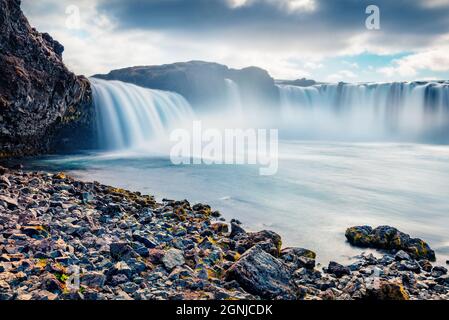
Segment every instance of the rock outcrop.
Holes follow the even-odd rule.
[[[192,104],[198,108],[220,107],[220,104],[224,104],[228,103],[229,95],[227,91],[227,81],[231,80],[238,85],[243,105],[252,105],[272,107],[279,99],[279,92],[272,77],[265,70],[255,67],[244,68],[240,70],[232,69],[220,64],[200,61],[191,61],[189,62],[177,63],[158,66],[143,66],[114,70],[108,74],[102,75],[95,75],[94,77],[107,80],[117,80],[135,84],[147,88],[172,91],[182,95]]]
[[[308,87],[313,86],[319,84],[319,83],[314,80],[310,79],[302,78],[301,79],[291,80],[282,80],[276,81],[280,84],[285,85],[289,85],[301,87]]]
[[[416,259],[427,259],[435,262],[435,252],[431,249],[427,243],[420,239],[416,238],[412,238],[408,235],[390,226],[381,226],[373,229],[369,226],[358,226],[356,227],[352,227],[347,229],[345,234],[347,239],[351,244],[356,246],[398,251],[402,250],[409,254]]]
[[[21,10],[19,0],[0,0],[0,141],[1,157],[18,156],[46,152],[55,147],[64,139],[64,134],[60,134],[59,139],[55,140],[51,137],[58,136],[59,129],[69,123],[77,122],[82,116],[83,108],[90,108],[90,85],[86,78],[76,76],[66,68],[62,60],[63,46],[46,33],[40,33],[31,27]]]

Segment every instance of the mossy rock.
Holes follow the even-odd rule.
[[[356,246],[365,247],[369,247],[371,243],[371,234],[373,230],[370,226],[360,226],[356,227],[352,227],[347,229],[345,235],[349,243]]]
[[[388,250],[403,250],[416,259],[427,259],[432,261],[436,260],[435,253],[425,241],[417,238],[411,238],[409,235],[402,232],[395,228],[388,226],[381,226],[373,229],[369,226],[355,226],[347,229],[345,235],[349,243],[356,246]]]
[[[410,300],[410,297],[403,285],[397,282],[389,281],[381,281],[378,287],[369,291],[368,294],[368,298],[374,300]]]

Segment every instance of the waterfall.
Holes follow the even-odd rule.
[[[439,142],[449,143],[449,82],[376,83],[358,84],[321,84],[305,87],[278,84],[280,100],[280,106],[272,106],[275,112],[267,113],[256,106],[243,106],[239,86],[230,79],[226,79],[224,90],[226,94],[225,107],[219,110],[211,108],[209,114],[198,113],[201,120],[205,120],[205,125],[214,128],[252,127],[263,128],[279,128],[281,135],[295,139],[358,140],[375,140],[380,139]],[[108,81],[91,78],[96,114],[100,149],[115,150],[149,148],[149,143],[156,141],[163,145],[172,129],[190,126],[197,116],[190,105],[181,95],[171,92],[143,88],[135,85],[117,81]]]
[[[306,87],[301,87],[289,85],[278,85],[280,94],[281,116],[297,128],[308,130],[309,135],[328,133],[329,136],[336,134],[341,136],[348,135],[362,137],[371,135],[375,137],[381,136],[410,138],[411,139],[426,136],[434,138],[438,135],[446,140],[449,132],[449,82],[431,82],[427,83],[412,82],[408,83],[322,84]]]
[[[243,116],[243,109],[241,95],[239,87],[233,80],[229,79],[225,79],[225,83],[228,100],[227,103],[230,108],[238,118]]]
[[[108,150],[119,150],[142,147],[150,141],[168,137],[170,130],[184,122],[194,118],[194,114],[190,105],[181,95],[170,92],[142,88],[135,85],[116,81],[108,81],[92,78],[90,80],[92,85],[94,102],[95,105],[100,148]]]

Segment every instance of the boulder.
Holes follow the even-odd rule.
[[[81,277],[81,284],[87,287],[97,289],[102,289],[104,286],[106,281],[106,277],[103,273],[97,272],[86,272],[88,273],[84,273]]]
[[[421,260],[420,259],[419,264],[422,269],[423,270],[427,272],[431,272],[433,267],[431,263],[429,262],[431,261],[425,260]]]
[[[17,199],[1,195],[0,196],[0,205],[2,202],[6,205],[4,206],[10,210],[14,210],[20,207],[19,206]]]
[[[213,223],[210,225],[210,229],[215,233],[228,233],[228,225],[226,223],[218,222],[217,223]]]
[[[400,261],[398,265],[398,270],[403,271],[411,271],[415,273],[419,273],[421,272],[421,268],[419,264],[415,261],[402,260],[404,261]]]
[[[338,278],[340,278],[346,275],[350,275],[351,273],[351,271],[349,267],[346,267],[340,264],[333,261],[331,261],[328,266],[327,268],[327,272],[334,275]]]
[[[50,291],[44,290],[35,290],[37,291],[33,291],[31,296],[32,300],[57,300],[58,296],[57,294],[49,292]]]
[[[240,226],[236,223],[235,222],[231,222],[231,229],[230,238],[232,239],[241,234],[246,234],[246,231]]]
[[[263,231],[251,233],[242,233],[233,238],[236,240],[236,251],[241,254],[258,244],[261,244],[263,249],[274,256],[279,256],[282,243],[281,237],[276,233],[272,231],[263,230]]]
[[[395,256],[395,260],[397,261],[410,260],[410,255],[405,252],[406,251],[401,250],[397,252]]]
[[[123,275],[129,278],[132,276],[133,272],[126,262],[120,261],[121,262],[117,262],[113,267],[108,270],[107,275],[109,278],[119,275]]]
[[[162,259],[162,262],[167,269],[171,271],[173,269],[178,266],[180,266],[185,264],[185,260],[183,252],[180,250],[172,248],[165,253]]]
[[[243,254],[239,260],[233,264],[226,274],[226,281],[230,282],[234,280],[238,282],[244,290],[252,294],[259,296],[263,299],[295,299],[295,288],[291,280],[291,270],[285,263],[264,251],[258,244]]]
[[[315,264],[316,254],[312,251],[307,249],[301,248],[285,248],[280,252],[280,257],[283,261],[291,266],[294,270],[301,268],[311,269],[315,268]]]
[[[134,234],[133,235],[133,240],[142,244],[147,248],[150,249],[152,249],[158,246],[158,244],[154,238],[143,236],[137,233],[136,233]]]
[[[390,226],[381,226],[374,229],[368,226],[355,226],[347,229],[345,235],[349,243],[356,246],[374,248],[388,250],[403,250],[415,259],[426,259],[431,261],[435,261],[435,252],[431,249],[427,243],[420,239],[416,238],[412,238],[408,235]]]
[[[117,260],[117,261],[121,260],[125,260],[128,259],[133,256],[133,249],[127,243],[123,242],[117,242],[119,243],[114,243],[110,244],[110,253],[113,259]]]
[[[432,269],[431,273],[434,278],[437,278],[447,274],[448,271],[447,268],[440,266],[436,266]]]
[[[403,286],[403,285],[398,282],[393,281],[381,280],[379,284],[371,288],[367,288],[366,297],[371,300],[409,300],[410,298],[409,294]]]

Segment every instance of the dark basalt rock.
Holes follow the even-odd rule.
[[[234,264],[227,272],[226,277],[226,281],[236,281],[248,292],[259,296],[263,299],[295,299],[294,286],[291,281],[291,271],[286,264],[267,253],[258,245],[252,248],[243,254],[239,261]]]
[[[310,79],[302,78],[303,79],[291,80],[281,80],[277,82],[280,84],[287,85],[291,85],[301,87],[309,87],[318,84],[316,81]]]
[[[333,261],[331,261],[328,266],[326,271],[331,274],[333,274],[338,278],[340,278],[346,275],[350,275],[351,273],[351,271],[349,267],[346,267],[340,264]]]
[[[409,300],[410,296],[404,288],[402,284],[397,282],[381,280],[378,286],[374,286],[374,287],[367,290],[366,299],[373,300]]]
[[[282,244],[281,237],[276,233],[272,231],[264,230],[263,231],[251,233],[241,233],[237,235],[234,239],[236,242],[236,251],[239,253],[243,253],[256,245],[260,245],[261,248],[265,251],[278,258]]]
[[[301,268],[314,269],[316,264],[315,260],[317,255],[312,251],[307,249],[301,248],[285,248],[280,252],[280,257],[283,261],[291,266],[295,270]]]
[[[236,223],[235,222],[231,222],[231,229],[230,238],[232,239],[241,234],[246,234],[246,231]]]
[[[412,238],[408,235],[390,226],[381,226],[374,229],[368,226],[359,226],[353,227],[347,229],[345,234],[348,241],[353,245],[362,247],[366,247],[389,250],[402,250],[406,252],[415,259],[426,259],[431,261],[435,261],[435,252],[431,249],[427,243],[420,239],[416,238]]]
[[[279,101],[279,92],[272,77],[265,70],[255,67],[251,67],[239,70],[231,69],[224,65],[214,63],[199,61],[192,61],[156,66],[143,66],[133,67],[111,71],[109,74],[99,75],[93,77],[108,80],[117,80],[135,84],[147,88],[171,91],[181,94],[193,105],[198,108],[220,107],[220,103],[229,103],[226,87],[226,79],[232,79],[239,87],[243,105],[253,105],[270,107]]]
[[[0,0],[0,151],[0,157],[18,156],[46,152],[55,147],[59,147],[64,140],[64,135],[60,135],[60,139],[55,141],[53,138],[61,128],[82,118],[81,112],[90,107],[90,84],[86,78],[76,76],[64,66],[62,59],[63,46],[46,33],[42,34],[31,27],[21,10],[19,0]],[[71,141],[83,141],[83,135]],[[73,125],[70,131],[73,137],[75,127]]]

